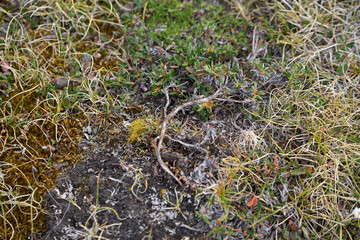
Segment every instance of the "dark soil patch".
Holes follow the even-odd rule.
[[[50,191],[46,198],[48,213],[47,217],[48,233],[41,239],[83,239],[90,234],[80,224],[84,225],[88,221],[87,227],[91,228],[95,224],[90,215],[98,197],[98,206],[112,208],[98,211],[95,218],[99,225],[109,225],[117,223],[121,224],[105,229],[102,236],[111,239],[141,239],[146,236],[150,236],[154,239],[191,239],[203,236],[209,231],[208,226],[195,216],[195,211],[198,211],[193,191],[189,186],[182,189],[160,170],[156,170],[157,166],[155,157],[151,152],[146,152],[140,157],[135,148],[130,144],[126,142],[126,138],[112,128],[113,134],[107,131],[99,136],[91,135],[91,140],[82,140],[82,147],[87,158],[79,162],[73,167],[62,174],[57,180],[56,187]],[[169,208],[173,207],[162,198],[162,190],[169,194],[169,199],[175,202],[175,190],[184,195],[181,205],[181,210],[186,219],[177,211]],[[137,179],[138,169],[142,169],[142,176],[146,178],[147,186],[144,179]],[[118,219],[112,210],[116,211],[122,220]],[[118,165],[126,159],[127,165]],[[99,185],[96,183],[100,172]],[[136,180],[140,180],[138,184],[134,185]],[[97,186],[100,192],[97,197]],[[95,235],[100,236],[100,230]],[[73,200],[74,204],[69,201]]]

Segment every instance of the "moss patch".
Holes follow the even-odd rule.
[[[129,136],[127,140],[128,142],[132,142],[138,139],[141,135],[147,131],[147,129],[146,120],[141,118],[137,118],[139,119],[134,120],[131,124],[129,128],[130,131]]]

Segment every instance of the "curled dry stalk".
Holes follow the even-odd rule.
[[[139,199],[140,199],[137,194],[136,192],[145,193],[148,187],[148,184],[146,178],[142,172],[142,171],[141,167],[140,169],[135,169],[134,173],[135,172],[136,173],[135,180],[131,187],[131,191],[136,198]],[[138,189],[142,187],[141,180],[143,180],[144,184],[145,185],[143,190],[140,190]],[[134,190],[137,185],[137,189],[135,192]]]
[[[190,106],[195,105],[213,100],[215,98],[222,92],[222,88],[218,89],[214,94],[208,97],[200,98],[187,102],[179,106],[172,111],[168,114],[166,113],[167,111],[167,107],[169,106],[170,102],[168,91],[169,87],[179,87],[178,85],[172,84],[165,88],[164,89],[164,93],[166,97],[167,101],[167,102],[164,108],[164,115],[165,117],[161,125],[161,131],[159,136],[154,139],[154,143],[157,139],[158,140],[157,144],[155,143],[154,145],[157,159],[160,165],[165,172],[166,172],[176,180],[181,187],[183,185],[182,184],[179,178],[174,175],[170,170],[164,163],[161,157],[161,146],[163,142],[165,136],[167,123],[181,110]]]

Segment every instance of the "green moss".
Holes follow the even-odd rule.
[[[130,131],[129,136],[127,140],[128,142],[132,142],[138,139],[143,133],[147,131],[146,120],[141,118],[137,118],[139,119],[134,120],[131,124],[129,128]]]

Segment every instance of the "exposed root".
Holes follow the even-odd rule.
[[[217,90],[214,94],[208,97],[200,98],[187,102],[179,106],[172,111],[168,115],[166,114],[167,108],[168,107],[170,103],[168,91],[168,88],[173,87],[179,87],[171,83],[168,87],[164,88],[164,93],[166,97],[167,101],[167,102],[164,108],[164,115],[165,117],[161,125],[161,131],[160,135],[156,138],[154,140],[155,142],[158,138],[158,143],[154,145],[156,153],[157,159],[159,163],[163,170],[173,177],[178,183],[181,187],[182,185],[181,181],[170,171],[170,170],[164,163],[161,157],[161,146],[163,142],[165,136],[167,123],[181,110],[190,106],[210,101],[215,98],[220,94],[222,90],[221,88]]]

